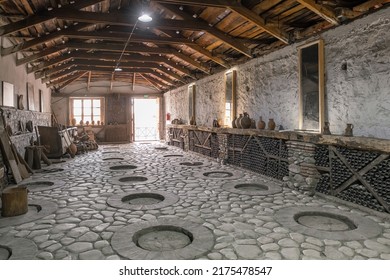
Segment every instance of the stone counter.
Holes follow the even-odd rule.
[[[175,128],[189,130],[196,130],[215,133],[218,134],[225,134],[246,135],[250,136],[253,135],[271,138],[287,140],[310,143],[314,144],[342,146],[354,149],[357,149],[390,153],[390,139],[383,139],[359,136],[347,137],[340,135],[324,135],[316,133],[311,133],[300,131],[277,131],[253,129],[222,128],[203,127],[188,125],[172,125],[167,125],[167,128]]]
[[[364,137],[348,137],[337,135],[325,135],[295,131],[275,131],[251,129],[214,128],[185,125],[167,125],[168,143],[184,150],[199,153],[216,159],[220,162],[241,167],[271,177],[284,181],[285,186],[313,196],[316,191],[370,208],[378,211],[390,213],[390,140]]]

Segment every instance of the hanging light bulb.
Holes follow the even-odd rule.
[[[150,22],[153,20],[152,18],[147,11],[148,10],[147,8],[149,5],[149,1],[144,1],[146,0],[142,1],[142,10],[141,14],[138,18],[138,20],[145,23]]]
[[[138,17],[138,20],[145,23],[151,22],[153,20],[151,16],[144,12],[142,12],[141,16]]]

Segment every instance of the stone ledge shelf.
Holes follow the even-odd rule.
[[[324,135],[317,133],[313,133],[301,131],[293,131],[289,130],[279,131],[252,129],[222,128],[216,128],[187,125],[176,125],[172,124],[167,126],[167,128],[177,128],[189,130],[196,130],[208,132],[213,132],[219,134],[255,135],[260,136],[279,139],[311,143],[315,144],[330,145],[343,146],[354,149],[383,152],[386,153],[390,153],[390,139],[383,139],[359,136],[347,137],[340,135]]]

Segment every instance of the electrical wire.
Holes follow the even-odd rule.
[[[119,66],[122,58],[129,43],[134,32],[138,22],[138,19],[137,19],[129,36],[122,51],[117,63],[115,67],[115,69],[119,69]]]

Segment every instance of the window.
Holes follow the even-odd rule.
[[[86,122],[98,124],[102,123],[103,121],[104,98],[71,98],[71,119],[76,119],[76,124],[80,124],[81,120],[85,124]]]

